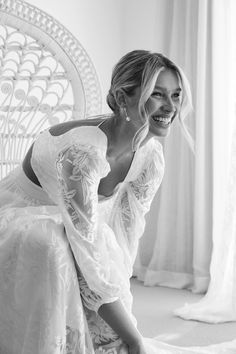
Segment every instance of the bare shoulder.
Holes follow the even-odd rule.
[[[59,136],[75,128],[85,126],[97,126],[107,117],[105,116],[100,115],[92,118],[81,120],[79,120],[69,121],[52,126],[49,130],[50,134],[54,136]]]
[[[100,115],[95,117],[83,120],[79,120],[69,121],[52,126],[49,130],[50,134],[54,136],[59,136],[75,128],[82,126],[97,126],[106,118],[105,114],[104,116]],[[32,168],[31,163],[31,159],[33,147],[33,143],[27,153],[22,163],[22,166],[25,173],[29,179],[38,185],[40,185],[40,184]]]

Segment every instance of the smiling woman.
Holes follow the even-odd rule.
[[[155,85],[154,90],[151,96],[147,102],[146,107],[148,113],[150,117],[149,120],[149,132],[155,136],[167,136],[169,132],[170,126],[176,116],[178,116],[180,109],[182,100],[181,91],[177,74],[171,70],[165,70],[160,73],[158,77]]]
[[[89,119],[67,122],[55,125],[41,133],[27,153],[22,165],[16,169],[0,182],[0,280],[0,351],[13,354],[24,354],[28,352],[36,354],[79,353],[150,354],[179,352],[179,348],[172,347],[154,340],[144,339],[137,329],[135,319],[132,314],[132,298],[129,281],[139,241],[145,227],[145,215],[162,180],[164,171],[164,159],[161,145],[157,138],[167,135],[174,118],[184,119],[183,113],[191,104],[187,81],[179,68],[163,55],[142,50],[136,50],[125,55],[114,68],[107,102],[114,112],[110,115],[93,116]],[[201,353],[201,349],[191,348],[190,352],[182,348],[181,352]]]
[[[111,87],[107,99],[108,104],[116,116],[123,114],[127,115],[135,127],[135,133],[133,139],[133,149],[134,151],[145,137],[144,143],[153,136],[163,136],[167,135],[167,131],[160,128],[166,128],[166,123],[171,124],[176,116],[178,117],[184,134],[188,141],[193,151],[194,149],[194,143],[183,122],[185,118],[192,108],[191,94],[188,81],[185,76],[182,70],[178,67],[170,60],[159,53],[153,53],[143,50],[136,50],[125,55],[114,68],[111,83]],[[159,118],[153,120],[160,124],[153,125],[152,117]],[[156,130],[159,125],[159,129],[152,132],[152,128]],[[170,122],[163,119],[170,118]]]

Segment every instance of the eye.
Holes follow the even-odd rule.
[[[159,98],[163,97],[163,93],[161,92],[156,91],[152,93],[152,96],[159,97]]]
[[[172,96],[174,99],[179,99],[181,97],[181,93],[179,92],[174,93]]]

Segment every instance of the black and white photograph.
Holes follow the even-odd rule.
[[[0,354],[236,354],[236,0],[0,0]]]

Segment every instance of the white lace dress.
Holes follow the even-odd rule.
[[[132,273],[132,266],[136,253],[139,239],[143,232],[145,223],[144,217],[161,182],[164,170],[164,162],[161,144],[154,138],[136,152],[131,166],[125,180],[119,184],[113,196],[109,198],[103,198],[97,195],[99,181],[108,174],[110,168],[106,158],[107,141],[106,136],[99,127],[83,126],[56,137],[47,130],[40,134],[34,145],[31,162],[42,188],[35,185],[24,174],[21,167],[16,169],[0,182],[0,354],[128,354],[127,347],[96,312],[101,304],[115,301],[119,297],[136,325],[131,312],[132,302],[129,279]],[[205,348],[178,348],[159,342],[154,339],[144,339],[148,354],[165,353],[216,353],[215,346]]]

